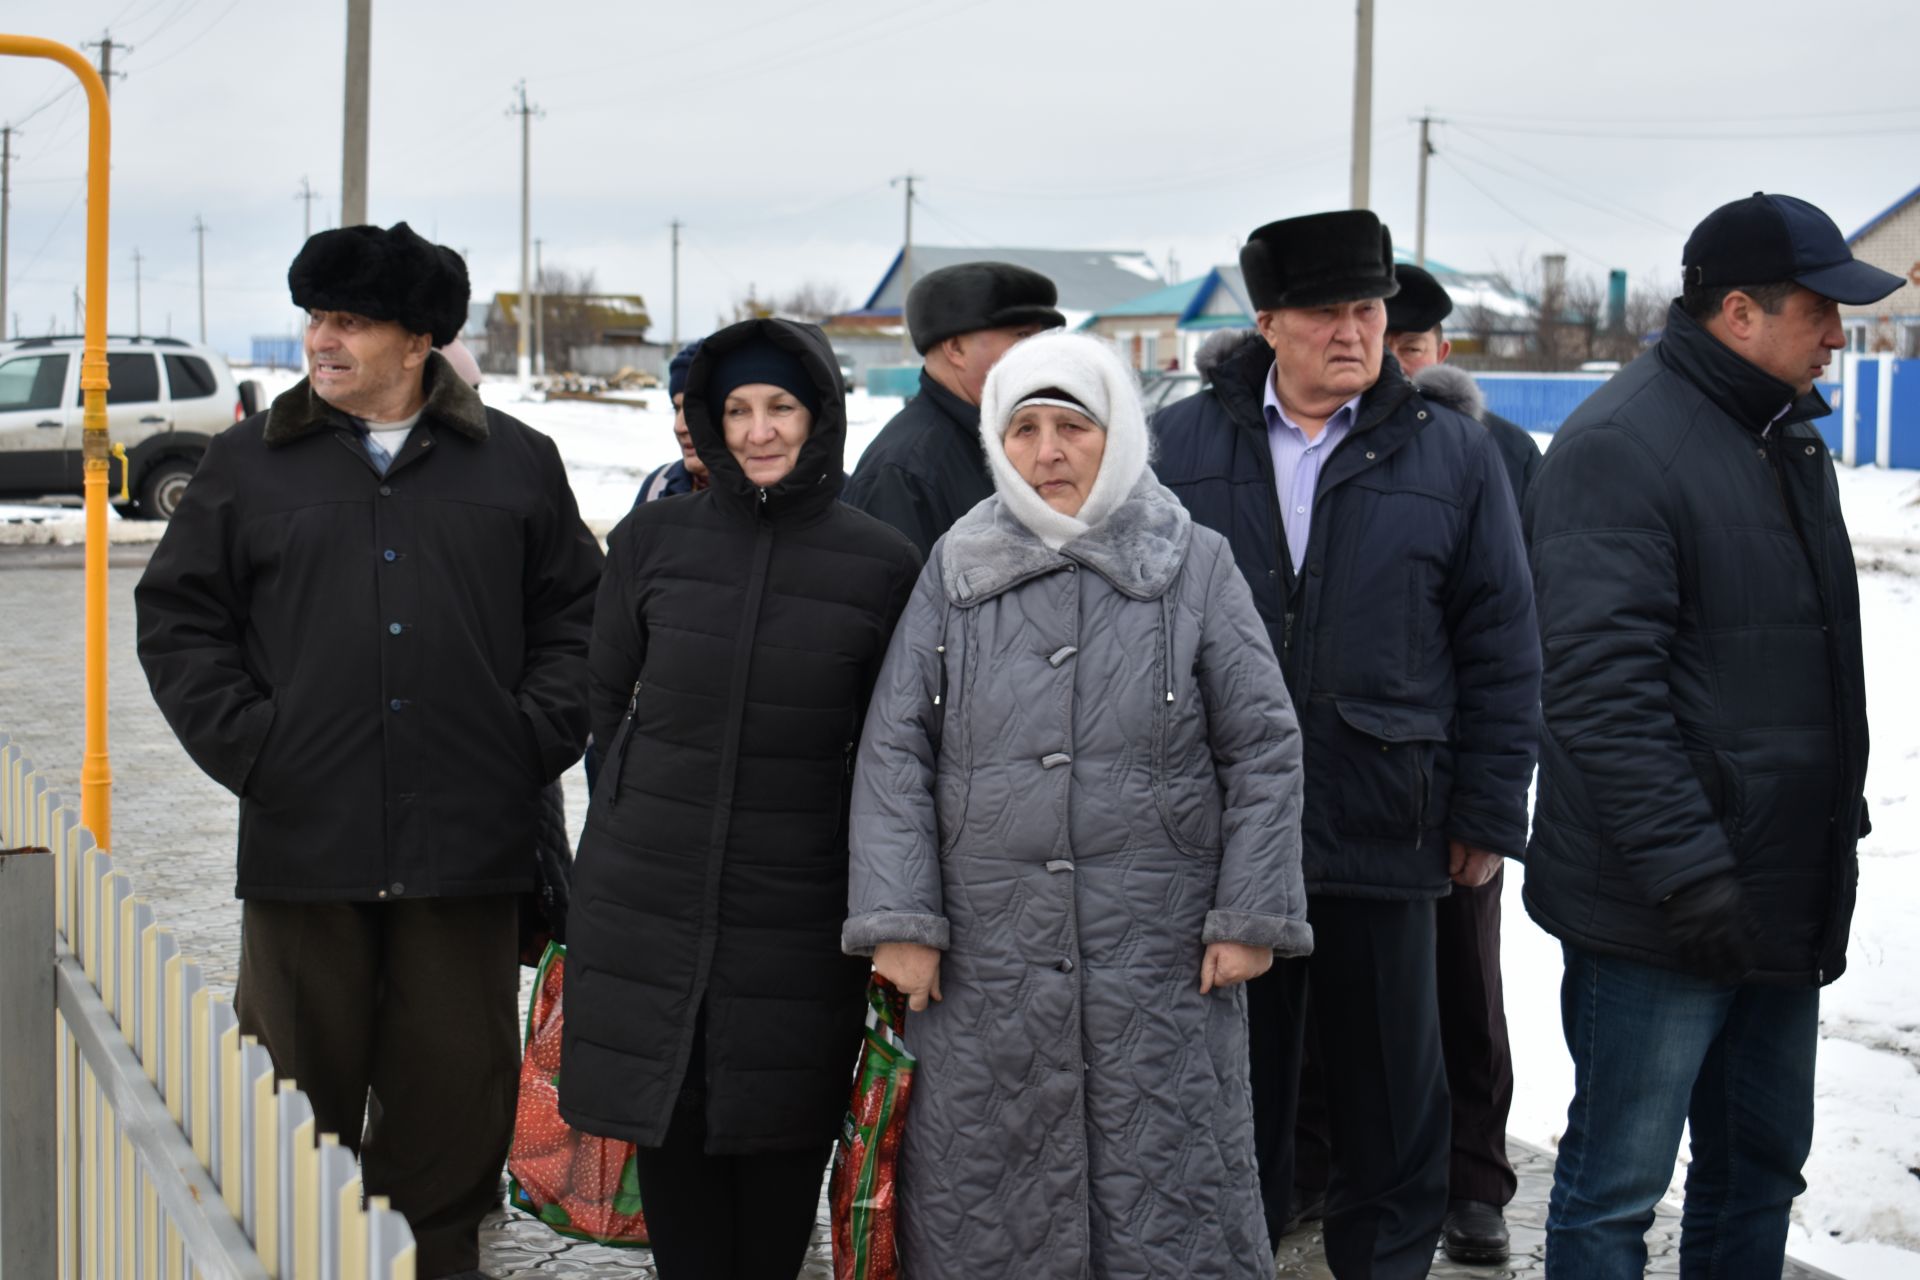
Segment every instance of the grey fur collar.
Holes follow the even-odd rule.
[[[976,505],[945,535],[941,551],[943,584],[950,601],[961,608],[977,604],[1025,581],[1074,562],[1096,571],[1121,593],[1140,600],[1155,600],[1169,588],[1184,562],[1191,534],[1191,518],[1178,500],[1147,469],[1126,499],[1101,523],[1054,552],[1009,512],[998,494]]]
[[[421,418],[453,429],[476,440],[484,440],[488,434],[485,407],[476,390],[462,381],[439,351],[430,352],[424,374],[429,395]],[[304,379],[272,401],[263,437],[269,447],[279,447],[324,429],[347,425],[345,415],[314,394],[309,379]]]
[[[1416,391],[1427,401],[1452,409],[1478,421],[1483,421],[1486,408],[1484,395],[1471,374],[1462,369],[1444,363],[1427,366],[1414,375],[1413,382]]]

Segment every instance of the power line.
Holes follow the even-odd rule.
[[[1613,114],[1602,116],[1559,116],[1528,113],[1521,115],[1503,113],[1449,112],[1450,119],[1485,122],[1500,121],[1530,124],[1603,125],[1650,127],[1669,125],[1684,127],[1719,124],[1746,124],[1774,121],[1797,122],[1814,119],[1868,118],[1920,114],[1920,105],[1891,108],[1842,109],[1817,112],[1798,111],[1766,114],[1744,114],[1724,116],[1689,115],[1661,117],[1636,117]]]
[[[231,0],[231,3],[203,28],[185,42],[154,61],[141,65],[140,70],[151,71],[175,59],[195,46],[237,8],[241,0]]]
[[[1843,130],[1826,129],[1756,132],[1590,129],[1496,124],[1476,121],[1477,127],[1497,132],[1544,136],[1609,140],[1751,142],[1774,142],[1799,139],[1832,139],[1920,134],[1920,124],[1887,128]]]
[[[1545,190],[1571,202],[1614,217],[1636,219],[1672,233],[1684,235],[1688,230],[1628,205],[1593,193],[1587,193],[1589,198],[1570,193],[1582,190],[1563,177],[1468,129],[1460,128],[1460,132],[1528,166],[1549,180],[1566,187],[1569,191]],[[1506,170],[1469,151],[1462,153],[1456,145],[1454,150],[1484,168],[1519,182],[1537,184],[1538,180]]]
[[[1453,152],[1440,153],[1437,158],[1490,202],[1526,226],[1603,269],[1611,269],[1610,263],[1573,244],[1557,233],[1539,225],[1501,200],[1453,161]]]

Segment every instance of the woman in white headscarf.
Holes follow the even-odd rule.
[[[920,1058],[900,1164],[902,1268],[916,1280],[961,1275],[1271,1277],[1254,1154],[1243,983],[1283,956],[1311,951],[1299,862],[1301,767],[1297,726],[1277,662],[1225,540],[1194,523],[1148,468],[1149,441],[1134,376],[1100,340],[1053,332],[1024,340],[996,366],[985,387],[980,428],[998,492],[964,516],[935,548],[890,647],[866,722],[853,794],[850,910],[841,941],[910,994],[906,1040]]]

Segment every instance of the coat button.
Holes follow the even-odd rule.
[[[387,890],[382,889],[377,892],[377,898],[384,900],[389,896]]]
[[[403,883],[395,882],[390,887],[391,894],[396,897],[404,895],[405,887]]]
[[[1309,572],[1311,576],[1320,576],[1322,573],[1322,565],[1318,562],[1314,562],[1309,567]]]
[[[388,549],[383,552],[383,559],[388,562],[393,562],[397,560],[397,554],[393,549]]]
[[[1813,456],[1816,454],[1816,450],[1815,446],[1809,445],[1804,449],[1807,456]]]
[[[1369,461],[1376,459],[1376,453],[1373,451],[1367,451],[1364,456]]]
[[[404,705],[401,699],[395,698],[390,700],[389,706],[392,711],[397,712],[401,711]]]
[[[1074,961],[1070,958],[1062,958],[1059,962],[1057,967],[1061,973],[1070,973],[1075,969]]]
[[[402,624],[395,622],[389,624],[389,632],[393,635],[397,635],[401,634],[403,629]]]
[[[1416,418],[1423,421],[1427,419],[1428,413],[1424,410],[1422,410],[1417,412]]]
[[[391,496],[392,490],[391,486],[383,484],[379,488],[378,493],[384,497]]]

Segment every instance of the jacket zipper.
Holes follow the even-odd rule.
[[[624,719],[608,756],[607,767],[611,773],[611,783],[609,795],[609,808],[617,806],[621,788],[621,771],[624,761],[624,755],[636,722],[638,696],[643,682],[636,678]]]

